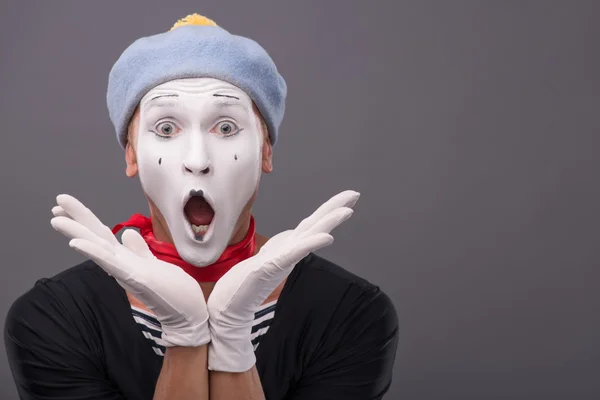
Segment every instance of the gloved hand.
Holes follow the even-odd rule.
[[[125,230],[122,235],[122,245],[109,229],[87,208],[72,196],[63,194],[56,197],[58,205],[51,210],[55,216],[51,221],[51,225],[58,231],[71,239],[69,245],[80,253],[96,262],[102,269],[115,278],[122,287],[142,301],[155,315],[162,326],[163,334],[162,338],[168,347],[175,346],[195,347],[207,344],[210,340],[207,306],[200,285],[179,267],[159,260],[153,255],[144,240],[137,231],[130,229]]]
[[[253,346],[251,342],[251,331],[255,313],[259,307],[276,288],[285,280],[296,264],[310,253],[331,244],[334,238],[329,233],[353,214],[352,209],[360,194],[353,191],[345,191],[335,196],[321,206],[309,217],[304,220],[293,230],[284,231],[269,240],[256,255],[237,264],[217,282],[207,302],[210,320],[211,340],[209,347],[208,366],[210,370],[233,372],[243,372],[249,370],[256,362]]]

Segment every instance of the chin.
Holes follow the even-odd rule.
[[[178,252],[182,259],[188,263],[195,266],[200,268],[205,267],[217,261],[225,249],[205,248],[198,248],[198,244],[192,245],[176,246]]]
[[[218,259],[220,255],[216,254],[213,258],[207,259],[204,257],[194,257],[197,255],[192,255],[187,257],[182,255],[182,259],[188,263],[196,267],[201,268],[206,267],[216,262]]]
[[[179,254],[183,260],[197,267],[205,267],[217,261],[228,246],[228,240],[223,240],[218,229],[214,225],[214,220],[211,229],[210,234],[202,240],[198,240],[194,235],[189,226],[181,227],[178,231],[179,235],[173,238],[174,244]]]

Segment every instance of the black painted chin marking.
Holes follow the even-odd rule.
[[[159,158],[158,162],[159,166],[160,164],[161,166],[162,158]]]
[[[234,156],[235,161],[236,160],[238,159],[237,154],[234,155]]]

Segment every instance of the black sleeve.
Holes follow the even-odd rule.
[[[395,308],[387,295],[378,288],[374,288],[367,291],[354,287],[347,292],[346,301],[342,301],[330,323],[325,336],[313,355],[310,362],[303,372],[300,380],[287,396],[288,400],[327,400],[331,399],[362,400],[381,399],[390,388],[398,341],[398,320]],[[354,300],[347,301],[348,297]]]
[[[20,399],[39,399],[50,400],[54,399],[73,400],[91,399],[104,400],[120,400],[125,399],[108,380],[103,372],[99,346],[95,345],[88,321],[78,311],[78,305],[59,283],[51,281],[37,283],[31,290],[16,300],[10,308],[5,322],[4,339],[8,360]]]

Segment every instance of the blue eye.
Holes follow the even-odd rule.
[[[164,136],[170,136],[174,133],[175,129],[175,125],[169,122],[163,122],[158,125],[156,129],[158,134]]]
[[[230,121],[222,121],[216,125],[213,131],[216,130],[216,134],[217,133],[224,136],[231,136],[236,134],[241,130],[234,122]]]
[[[226,135],[231,133],[234,129],[234,127],[230,124],[228,123],[224,123],[220,125],[220,129],[221,133],[226,134]]]

